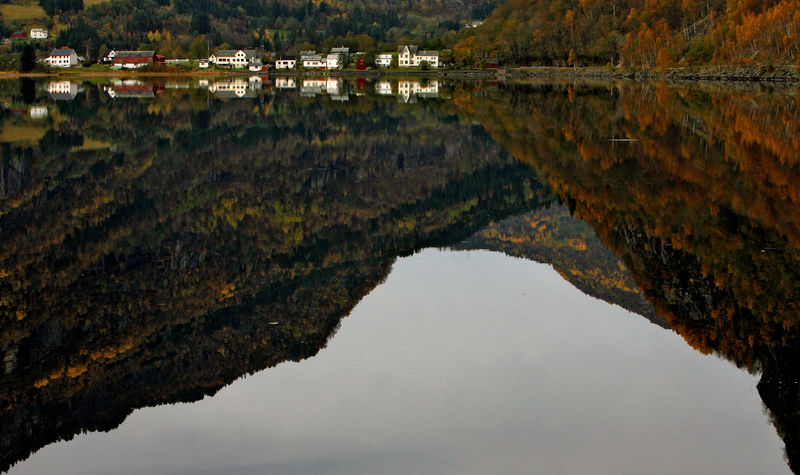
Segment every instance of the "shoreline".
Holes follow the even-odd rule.
[[[427,70],[387,70],[379,69],[357,70],[352,69],[336,70],[271,70],[267,72],[252,72],[244,70],[221,70],[129,71],[112,70],[106,71],[85,71],[81,70],[25,73],[13,71],[0,71],[0,79],[37,78],[53,77],[57,78],[122,77],[126,78],[145,77],[226,77],[249,76],[296,77],[342,77],[346,78],[377,77],[438,78],[477,80],[515,80],[538,79],[579,80],[612,80],[690,82],[698,81],[800,84],[800,68],[792,66],[774,66],[756,65],[752,66],[728,65],[678,68],[654,69],[646,70],[592,66],[580,67],[518,67],[505,69],[505,75],[495,69]]]

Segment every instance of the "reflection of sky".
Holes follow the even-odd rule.
[[[695,353],[680,337],[637,316],[579,293],[547,266],[488,252],[459,253],[430,250],[398,261],[388,279],[358,305],[329,344],[317,357],[298,363],[287,363],[243,379],[201,402],[139,410],[111,434],[83,434],[72,441],[49,446],[18,467],[20,473],[572,473],[788,473],[782,454],[782,444],[766,417],[755,389],[756,378],[717,358]]]

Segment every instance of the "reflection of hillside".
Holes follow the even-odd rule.
[[[456,245],[455,249],[483,249],[496,250],[514,256],[551,264],[558,273],[584,293],[642,315],[658,325],[667,326],[665,321],[646,300],[617,256],[605,246],[587,224],[572,217],[562,205],[555,205],[549,208],[543,208],[489,225],[465,241]]]
[[[529,168],[514,161],[477,131],[436,109],[399,111],[394,106],[355,101],[345,105],[311,107],[288,96],[221,103],[191,91],[165,91],[153,102],[115,101],[90,89],[73,104],[60,106],[61,119],[37,147],[4,149],[4,172],[9,178],[0,214],[5,243],[0,250],[2,328],[0,339],[5,374],[0,385],[0,448],[4,468],[45,444],[87,429],[112,429],[135,407],[200,398],[244,374],[285,361],[309,357],[319,350],[354,303],[385,277],[395,256],[408,254],[423,246],[444,245],[464,238],[495,217],[503,217],[549,201],[548,192],[531,177]],[[116,144],[112,151],[75,148],[89,132],[96,139]],[[149,125],[156,121],[162,125],[156,134]]]
[[[589,222],[601,238],[622,258],[635,280],[660,313],[691,345],[703,352],[717,351],[737,364],[763,373],[759,388],[786,443],[791,466],[800,468],[798,437],[797,358],[800,297],[800,206],[800,145],[798,131],[800,112],[796,99],[791,94],[654,87],[630,85],[594,88],[583,86],[535,87],[527,91],[481,99],[464,95],[456,99],[462,109],[482,123],[492,136],[525,162],[531,164],[575,214]],[[633,139],[623,143],[612,139]]]

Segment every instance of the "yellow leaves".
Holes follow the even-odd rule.
[[[66,373],[67,377],[71,378],[75,378],[86,372],[88,369],[88,364],[78,364],[80,365],[72,366],[67,368]]]
[[[220,301],[228,299],[234,296],[236,287],[235,283],[228,283],[222,287],[219,291],[218,298]]]
[[[568,240],[569,246],[576,250],[580,251],[584,251],[587,250],[587,246],[585,241],[583,239],[577,238],[572,238]]]
[[[563,25],[569,28],[573,26],[575,21],[575,12],[571,9],[566,12],[562,21]]]
[[[132,338],[128,337],[120,344],[106,347],[91,353],[89,358],[93,361],[95,361],[114,358],[132,348],[133,344]]]
[[[412,230],[416,227],[417,221],[415,216],[405,216],[397,222],[397,226],[401,229]]]

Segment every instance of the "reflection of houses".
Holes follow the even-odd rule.
[[[33,28],[30,32],[30,38],[33,39],[47,39],[49,34],[48,30],[40,28]]]
[[[439,82],[436,80],[431,80],[424,84],[418,81],[398,81],[398,101],[402,103],[411,103],[416,102],[417,98],[434,98],[439,97]]]
[[[47,90],[53,100],[74,100],[79,91],[78,84],[67,81],[53,81],[47,84]]]
[[[116,51],[111,62],[115,66],[130,69],[138,68],[153,64],[157,62],[164,62],[163,56],[157,54],[153,51]]]
[[[341,82],[343,82],[336,78],[326,78],[326,93],[333,95],[338,95],[340,90]]]
[[[294,69],[296,66],[296,62],[297,62],[295,58],[283,58],[275,61],[275,65],[276,69]]]
[[[375,90],[378,95],[392,95],[393,93],[392,85],[390,81],[378,81],[375,85]]]
[[[350,96],[345,92],[344,83],[341,79],[333,78],[328,78],[326,81],[326,92],[330,95],[332,100],[337,101],[348,101]]]
[[[47,107],[43,106],[35,106],[30,108],[29,112],[31,119],[42,119],[48,117],[48,111]]]
[[[422,65],[422,63],[427,63],[432,68],[438,68],[439,64],[439,51],[418,51],[417,47],[413,45],[400,45],[397,50],[399,67],[417,67]]]
[[[220,50],[215,54],[213,54],[208,58],[209,62],[214,64],[217,66],[226,66],[234,68],[247,68],[249,63],[254,63],[257,58],[255,50]]]
[[[261,89],[261,82],[259,78],[254,78],[255,80],[251,81],[238,78],[229,80],[215,82],[209,85],[208,91],[220,98],[247,98],[256,97],[256,89]]]
[[[279,77],[275,79],[275,87],[279,89],[296,89],[296,82],[294,78],[289,78]]]
[[[376,66],[381,67],[391,67],[392,63],[392,59],[393,55],[391,54],[377,54],[375,57],[375,62]]]
[[[301,86],[300,91],[301,95],[306,96],[313,96],[321,93],[326,86],[327,81],[324,79],[304,79]]]
[[[47,65],[51,67],[60,67],[67,68],[78,64],[78,57],[75,51],[69,48],[53,49],[49,56],[44,60]]]
[[[110,97],[115,99],[136,98],[153,98],[156,94],[164,91],[163,87],[150,84],[137,80],[115,80],[111,85],[106,87],[105,90]]]

